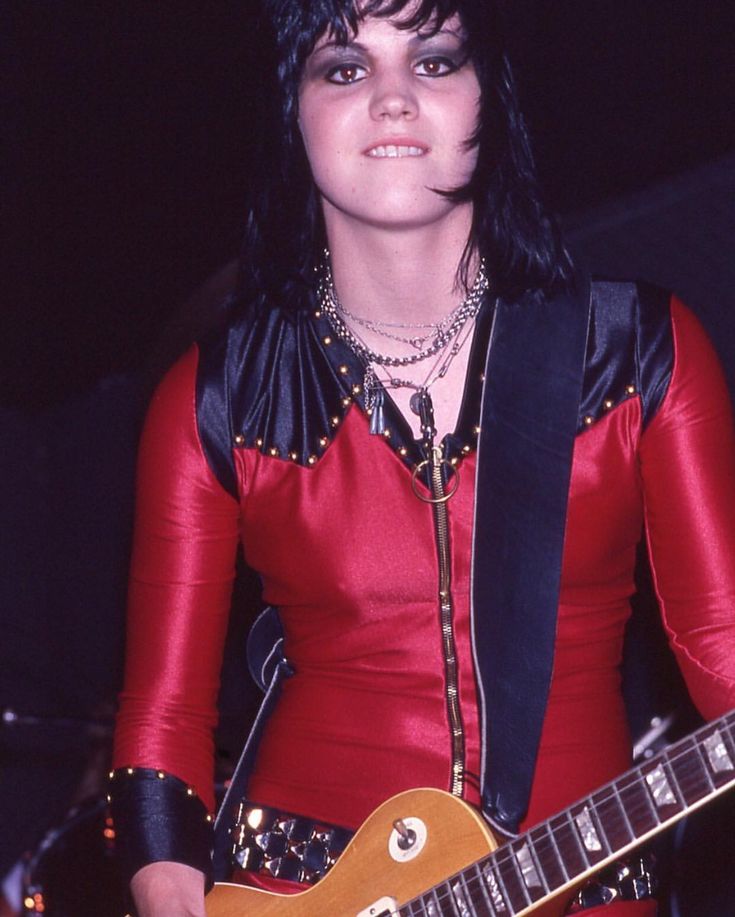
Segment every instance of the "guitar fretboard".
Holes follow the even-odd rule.
[[[550,819],[542,823],[400,908],[400,917],[514,917],[585,875],[603,866],[735,784],[735,710],[670,747]]]

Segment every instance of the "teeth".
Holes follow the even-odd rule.
[[[379,145],[369,150],[368,155],[374,158],[390,158],[419,157],[424,155],[426,151],[423,149],[415,146],[397,145]]]

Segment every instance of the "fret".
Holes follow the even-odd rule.
[[[660,825],[662,821],[659,814],[644,775],[640,772],[634,772],[624,775],[615,782],[616,790],[621,800],[629,822],[636,838],[641,837]]]
[[[525,836],[521,839],[515,840],[507,845],[512,851],[525,886],[532,900],[536,900],[548,891],[544,884],[544,880],[539,871],[538,866]]]
[[[705,747],[701,744],[697,742],[696,745],[696,751],[701,765],[701,769],[707,783],[708,789],[708,794],[712,792],[716,789],[716,785],[713,779],[710,761],[709,761]]]
[[[664,756],[658,756],[648,765],[644,766],[644,781],[654,805],[658,819],[662,823],[673,817],[683,810],[682,796],[674,775],[668,766]]]
[[[440,900],[435,889],[433,889],[429,894],[426,910],[427,917],[441,917],[442,912]]]
[[[588,868],[590,864],[580,840],[575,827],[568,812],[564,812],[553,818],[548,823],[557,843],[557,847],[561,854],[565,871],[569,877],[577,876]]]
[[[514,855],[506,846],[496,859],[496,867],[513,909],[511,914],[521,909],[525,906],[533,902],[523,877],[521,869]]]
[[[498,871],[495,864],[495,856],[485,861],[482,867],[482,875],[496,914],[502,917],[513,913],[509,896],[503,882],[502,877]]]
[[[602,831],[606,837],[611,852],[618,851],[636,838],[625,813],[622,803],[615,787],[612,785],[597,792],[591,796],[592,807]]]
[[[544,894],[549,893],[552,889],[548,884],[544,870],[534,844],[529,833],[526,836],[526,846],[532,861],[535,875],[537,879],[537,884]]]
[[[709,794],[709,786],[702,762],[691,738],[677,745],[663,756],[664,766],[676,791],[680,806],[682,810]]]
[[[722,786],[735,777],[735,751],[731,752],[728,748],[726,729],[715,729],[702,739],[702,747],[710,770],[711,776],[716,786]]]
[[[454,896],[449,882],[445,882],[440,885],[436,886],[434,890],[439,908],[439,914],[443,917],[447,914],[447,917],[463,917],[457,907]]]
[[[473,893],[473,900],[479,917],[496,917],[497,913],[492,900],[480,863],[476,863],[472,867],[474,874],[472,881],[473,888],[479,890],[481,897],[478,901],[478,895]]]
[[[487,917],[487,912],[483,909],[481,912],[475,905],[479,904],[482,905],[482,901],[478,901],[467,881],[465,872],[459,872],[451,881],[451,885],[454,896],[455,903],[460,913],[461,917],[475,917],[479,914],[482,917]]]
[[[592,866],[603,860],[610,852],[609,846],[594,817],[593,807],[586,802],[574,806],[571,811],[574,824],[588,860]]]
[[[731,761],[735,761],[735,715],[731,714],[717,722],[719,730],[725,750],[729,755]]]
[[[528,835],[547,886],[551,890],[561,887],[570,877],[565,868],[563,860],[554,835],[547,823],[543,823],[532,830]]]

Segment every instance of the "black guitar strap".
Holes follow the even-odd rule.
[[[498,302],[486,366],[478,457],[472,576],[472,623],[483,741],[481,779],[483,812],[493,825],[507,834],[515,834],[527,810],[552,673],[563,547],[573,447],[577,429],[590,310],[589,282],[583,281],[574,291],[547,298],[529,295],[519,302]]]

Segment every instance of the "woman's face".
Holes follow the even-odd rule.
[[[322,198],[328,229],[351,221],[388,229],[425,227],[470,204],[459,205],[436,192],[465,186],[475,167],[478,150],[465,145],[476,129],[481,90],[471,61],[467,60],[463,31],[458,17],[449,18],[436,35],[399,29],[393,20],[369,17],[361,23],[358,33],[345,45],[338,45],[327,35],[321,38],[306,63],[299,93],[299,122],[314,180]]]

